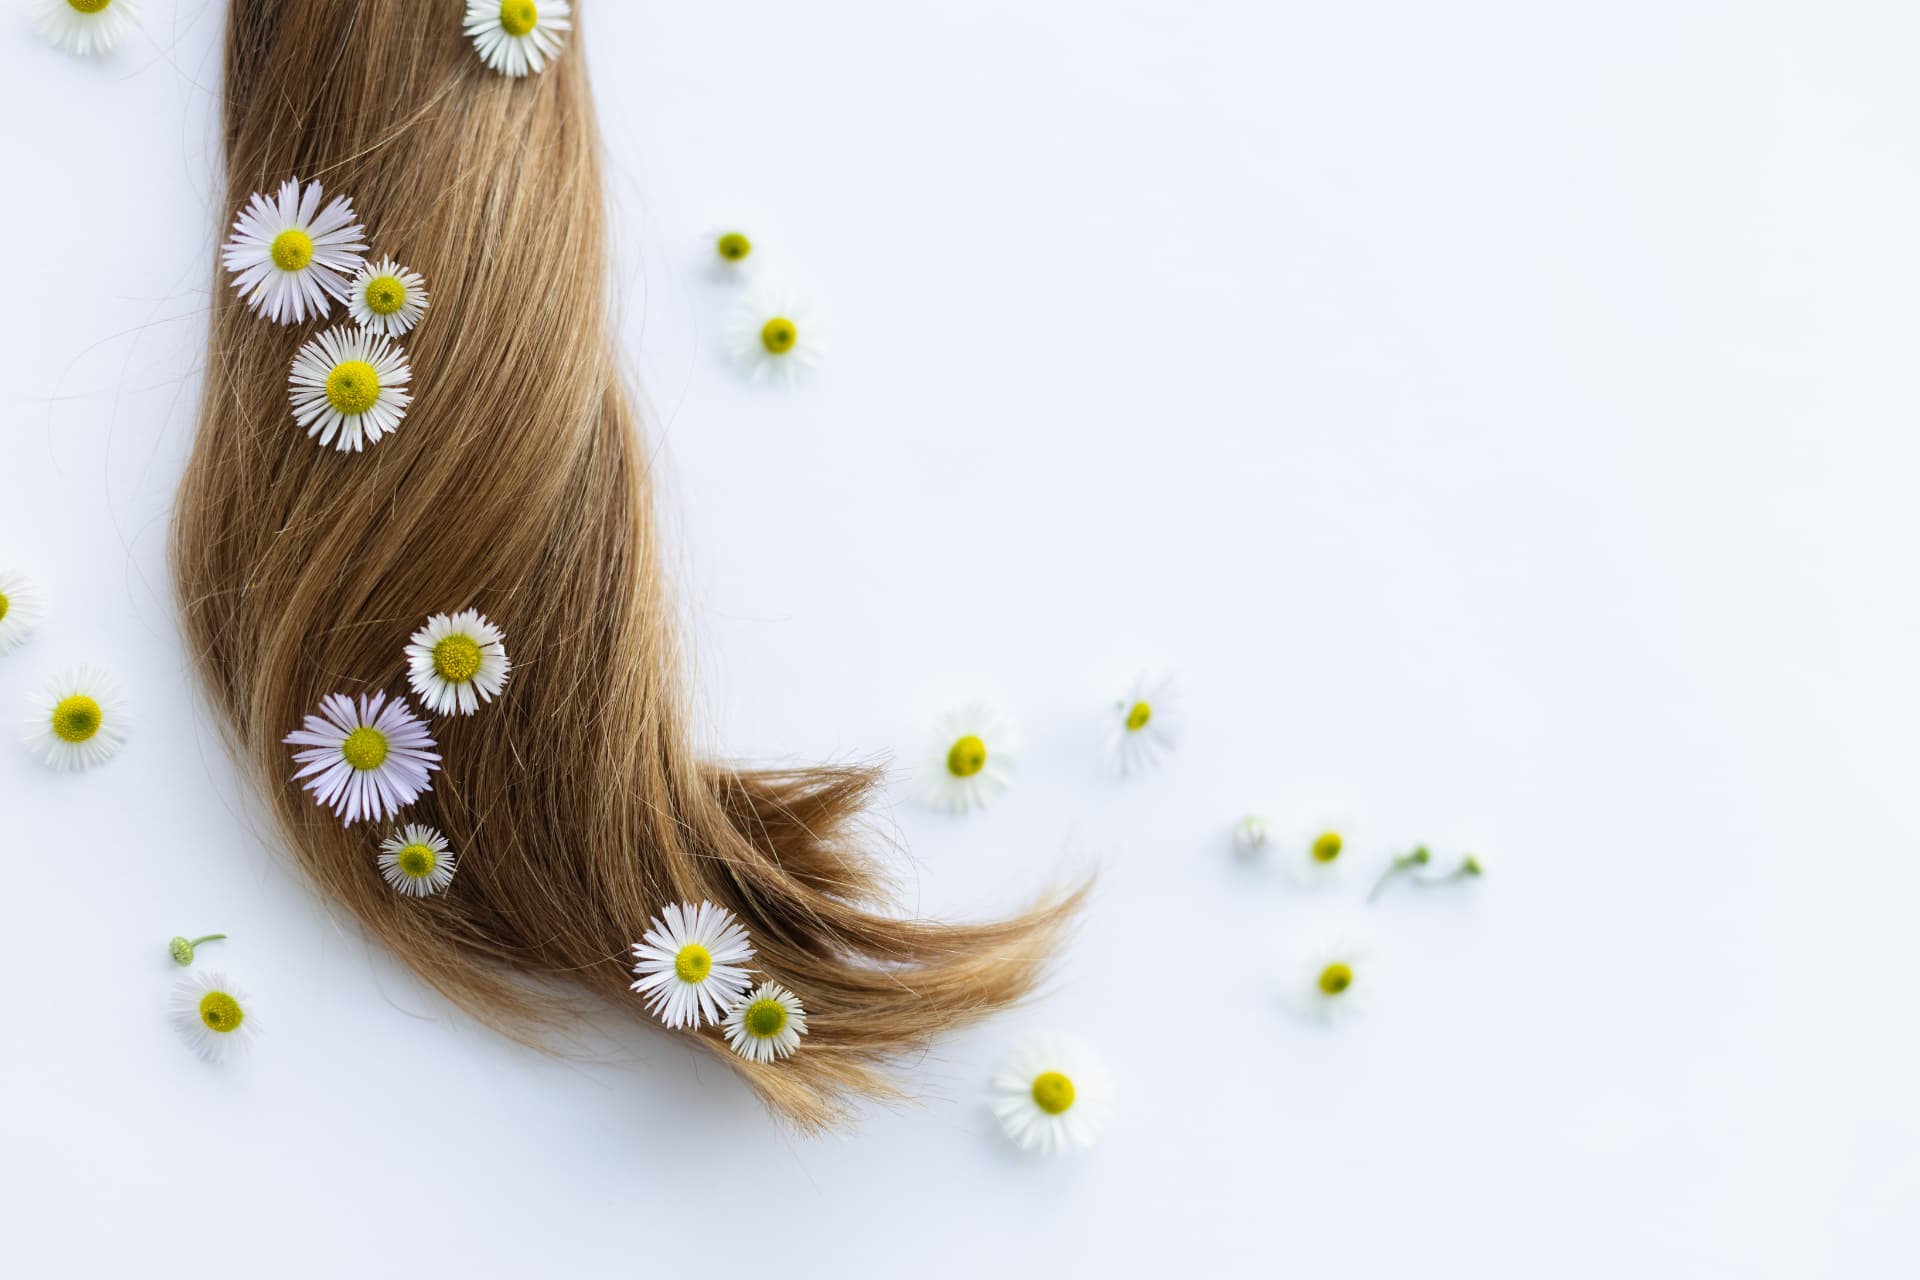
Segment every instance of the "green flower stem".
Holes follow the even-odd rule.
[[[1370,904],[1379,897],[1391,880],[1400,875],[1411,872],[1414,868],[1427,865],[1431,860],[1431,855],[1426,846],[1422,845],[1406,854],[1396,857],[1379,879],[1369,894],[1367,900]]]
[[[190,939],[178,935],[169,941],[169,954],[176,964],[184,967],[192,964],[195,954],[195,948],[202,944],[212,941],[225,939],[227,935],[219,933]]]

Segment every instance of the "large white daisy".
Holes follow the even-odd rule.
[[[138,22],[138,6],[131,0],[38,0],[35,24],[40,34],[55,45],[84,56],[101,55],[109,53]]]
[[[765,982],[733,1006],[724,1019],[723,1029],[730,1045],[738,1055],[763,1064],[788,1057],[799,1048],[801,1038],[807,1031],[806,1015],[797,997],[778,983]]]
[[[429,305],[430,300],[423,276],[388,257],[375,264],[363,264],[350,283],[347,303],[350,317],[355,323],[372,332],[398,338],[413,328]]]
[[[790,387],[817,367],[826,348],[816,317],[786,294],[770,291],[757,291],[732,315],[728,330],[729,347],[735,361],[755,384],[772,382]]]
[[[29,699],[27,723],[29,745],[37,749],[47,764],[61,770],[89,768],[109,760],[126,741],[129,720],[126,699],[120,685],[110,674],[96,667],[76,667],[44,683]]]
[[[322,806],[331,807],[347,826],[358,820],[386,820],[431,788],[430,774],[440,768],[440,757],[423,721],[399,699],[390,700],[384,691],[354,699],[339,693],[322,698],[319,714],[306,716],[304,727],[282,739],[287,744],[307,748],[293,753],[301,767],[294,775]]]
[[[331,444],[342,451],[359,451],[397,429],[409,403],[410,365],[401,350],[388,338],[347,324],[324,331],[304,344],[296,354],[289,373],[290,399],[297,424],[324,446]]]
[[[384,877],[396,891],[411,896],[424,897],[443,891],[452,881],[458,866],[457,856],[451,850],[447,838],[435,828],[421,824],[408,824],[383,840],[377,863]]]
[[[511,665],[503,644],[504,632],[477,611],[470,609],[454,615],[436,614],[412,636],[405,650],[409,665],[409,682],[419,700],[431,710],[441,714],[470,714],[499,694],[507,681]]]
[[[12,571],[0,569],[0,656],[8,653],[23,643],[36,628],[43,615],[42,596],[36,584],[25,576]]]
[[[171,1000],[171,1018],[185,1042],[205,1060],[217,1064],[228,1060],[247,1049],[259,1032],[259,1026],[248,997],[219,974],[202,972],[180,980],[174,987]]]
[[[1015,742],[1011,727],[990,705],[976,701],[944,715],[929,740],[922,763],[920,784],[923,800],[932,807],[953,813],[963,813],[985,807],[1008,786],[1013,769]]]
[[[1172,677],[1141,676],[1128,693],[1116,702],[1110,715],[1107,748],[1109,762],[1116,771],[1124,775],[1140,773],[1157,766],[1177,745],[1179,724],[1179,701]]]
[[[755,954],[746,931],[729,910],[704,901],[698,904],[681,903],[668,905],[633,949],[637,979],[630,988],[644,995],[648,1009],[670,1028],[698,1027],[703,1021],[716,1024],[747,990],[751,982],[746,967]]]
[[[483,61],[494,70],[515,78],[543,71],[563,48],[565,33],[571,29],[570,4],[562,0],[468,0],[463,27]]]
[[[1098,1139],[1111,1114],[1112,1090],[1104,1066],[1086,1046],[1066,1037],[1037,1037],[1020,1045],[1007,1057],[993,1077],[993,1109],[1007,1137],[1020,1148],[1050,1155],[1072,1148],[1088,1148]]]
[[[347,300],[349,279],[364,262],[363,227],[356,222],[350,198],[337,197],[320,208],[323,192],[319,182],[308,183],[303,192],[297,177],[282,184],[274,200],[256,192],[235,220],[233,233],[222,249],[222,265],[236,277],[232,283],[254,311],[278,323],[297,323],[327,314],[332,300]]]

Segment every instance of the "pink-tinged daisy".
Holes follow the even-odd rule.
[[[321,208],[322,188],[318,182],[307,183],[303,193],[298,178],[283,183],[274,199],[256,192],[234,222],[233,233],[222,249],[222,265],[235,276],[233,285],[255,312],[278,323],[299,323],[326,315],[333,301],[346,301],[349,280],[364,261],[363,227],[356,222],[350,199],[338,196]]]
[[[329,807],[348,825],[360,820],[387,820],[431,788],[430,774],[440,767],[440,757],[424,722],[399,699],[389,700],[384,691],[354,699],[339,693],[322,698],[319,714],[306,716],[304,727],[286,736],[284,743],[307,748],[294,753],[301,767],[294,775],[322,806]]]

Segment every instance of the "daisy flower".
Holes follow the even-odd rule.
[[[384,839],[377,861],[382,874],[390,885],[402,894],[424,897],[444,890],[451,882],[457,869],[458,861],[445,836],[434,828],[421,824],[409,824]]]
[[[731,228],[712,233],[710,242],[714,256],[715,271],[723,278],[735,278],[744,274],[753,264],[754,243],[746,233]]]
[[[120,685],[108,672],[87,665],[70,670],[43,684],[29,699],[28,744],[38,749],[47,764],[57,769],[82,769],[104,763],[118,751],[127,738],[128,720],[127,703]]]
[[[402,351],[385,336],[342,324],[311,339],[298,350],[289,371],[290,399],[297,424],[324,446],[332,444],[341,451],[359,451],[397,429],[409,403],[410,367]]]
[[[483,61],[496,72],[516,78],[541,71],[558,56],[564,41],[564,33],[571,29],[570,4],[563,0],[502,0],[468,0],[463,31],[469,36]]]
[[[1111,1090],[1105,1068],[1085,1046],[1069,1039],[1042,1036],[1023,1043],[1007,1057],[991,1080],[995,1094],[993,1109],[1007,1137],[1020,1149],[1050,1154],[1093,1145],[1107,1123],[1111,1108]]]
[[[1320,809],[1322,816],[1318,821],[1299,829],[1287,839],[1282,852],[1289,871],[1297,882],[1306,887],[1324,888],[1339,883],[1344,869],[1355,859],[1351,829],[1344,816],[1344,810],[1337,806]]]
[[[416,696],[428,709],[441,714],[470,714],[500,693],[508,677],[511,665],[503,644],[503,631],[477,611],[470,609],[454,615],[437,614],[413,634],[405,651],[409,665],[409,682]]]
[[[287,735],[284,743],[307,748],[293,753],[301,767],[294,775],[323,807],[331,807],[347,826],[358,820],[386,820],[431,788],[430,774],[440,767],[440,758],[425,725],[403,702],[381,691],[355,699],[339,693],[322,698],[319,714],[306,716],[303,728]]]
[[[758,1063],[766,1063],[791,1056],[799,1047],[801,1038],[807,1030],[805,1013],[797,997],[777,983],[765,982],[734,1006],[723,1021],[723,1031],[736,1054]]]
[[[38,0],[35,23],[40,34],[54,45],[84,56],[103,55],[111,51],[137,22],[138,10],[132,0]]]
[[[332,300],[347,300],[349,277],[362,265],[365,244],[349,198],[336,197],[321,210],[322,187],[318,182],[307,183],[303,193],[297,177],[282,184],[274,200],[256,192],[236,219],[231,237],[221,250],[224,268],[236,275],[233,284],[254,311],[278,323],[295,323],[327,315]]]
[[[429,298],[424,279],[416,272],[401,265],[389,256],[372,265],[362,264],[350,283],[347,298],[349,317],[367,331],[391,337],[401,336],[413,328],[429,305]]]
[[[1329,937],[1309,945],[1300,955],[1287,979],[1289,1002],[1302,1014],[1332,1024],[1361,1011],[1370,1001],[1379,983],[1379,966],[1370,945],[1350,937]]]
[[[249,1006],[249,998],[220,975],[204,972],[182,979],[174,986],[171,1003],[171,1018],[186,1043],[207,1062],[222,1063],[246,1050],[259,1032],[258,1021]]]
[[[756,385],[773,380],[790,387],[817,366],[824,347],[815,320],[785,295],[761,292],[737,308],[729,326],[729,344],[734,359]]]
[[[687,903],[671,904],[653,920],[641,943],[632,944],[637,979],[630,988],[645,995],[647,1008],[671,1028],[698,1027],[703,1021],[714,1024],[747,990],[751,982],[745,967],[755,956],[746,931],[727,909],[703,901],[697,905]]]
[[[1007,788],[1012,774],[1014,739],[1008,723],[986,703],[975,702],[948,713],[940,722],[928,744],[923,770],[922,793],[925,803],[934,808],[957,814],[985,807]]]
[[[14,572],[0,569],[0,656],[20,646],[32,633],[43,615],[42,597],[37,587],[29,578]]]
[[[1123,775],[1139,773],[1157,766],[1176,744],[1179,724],[1178,701],[1171,677],[1152,678],[1142,675],[1127,695],[1116,702],[1108,733],[1107,754],[1112,767]]]
[[[1251,859],[1265,852],[1271,841],[1270,829],[1266,820],[1258,816],[1250,815],[1237,822],[1232,831],[1233,850],[1242,857]]]

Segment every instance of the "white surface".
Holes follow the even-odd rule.
[[[1915,930],[1915,409],[1920,11],[1875,2],[1238,4],[592,4],[586,17],[624,244],[628,344],[654,403],[715,740],[750,756],[911,758],[946,702],[990,693],[1021,721],[1028,747],[1017,787],[984,818],[947,823],[901,799],[910,899],[929,911],[994,911],[1086,856],[1100,862],[1100,896],[1044,999],[906,1066],[926,1104],[818,1143],[786,1137],[735,1082],[637,1025],[614,1028],[599,1062],[555,1062],[511,1047],[455,1014],[320,905],[281,859],[235,782],[185,668],[162,560],[169,510],[197,399],[219,164],[212,137],[220,6],[148,0],[148,32],[102,67],[39,48],[12,4],[0,55],[11,133],[0,556],[44,581],[51,615],[32,645],[0,661],[0,703],[71,660],[110,663],[137,697],[137,735],[105,770],[58,778],[0,751],[8,878],[3,932],[13,1004],[0,1063],[0,1270],[13,1277],[680,1274],[790,1261],[790,1275],[1870,1276],[1900,1271],[1920,1172]],[[1360,911],[1361,884],[1316,897],[1230,863],[1227,829],[1248,808],[1300,823],[1341,797],[1372,860],[1416,838],[1484,849],[1495,873],[1471,892],[1393,895],[1365,916],[1394,962],[1391,999],[1336,1033],[1289,1021],[1271,995],[1288,944]],[[717,355],[730,294],[697,271],[706,230],[739,219],[834,318],[833,362],[803,395],[753,394]],[[985,1077],[1007,1045],[1028,1028],[1076,1030],[1104,1047],[1125,1093],[1114,1130],[1092,1156],[1038,1165],[1005,1151],[984,1108]],[[166,1027],[169,934],[230,931],[205,957],[256,990],[267,1037],[236,1069],[206,1070]],[[1190,723],[1175,763],[1134,786],[1098,774],[1099,716],[1138,667],[1182,672]]]

